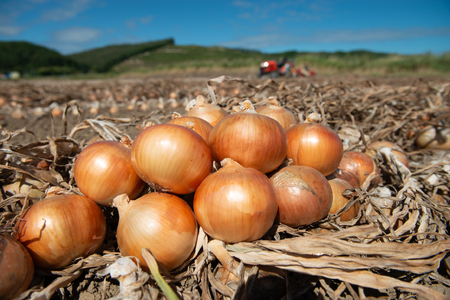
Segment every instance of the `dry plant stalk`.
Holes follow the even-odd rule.
[[[369,181],[353,191],[355,195],[343,209],[315,224],[297,229],[276,223],[263,239],[253,242],[227,245],[217,240],[210,240],[201,229],[196,248],[187,262],[170,274],[161,274],[165,281],[172,286],[180,299],[248,299],[254,296],[264,276],[284,280],[285,299],[294,298],[295,293],[330,299],[349,297],[355,299],[366,298],[367,288],[377,290],[392,297],[412,297],[416,295],[429,299],[446,299],[446,295],[430,288],[429,281],[437,282],[443,289],[450,287],[450,263],[446,257],[450,249],[450,241],[447,228],[450,217],[450,156],[446,151],[417,148],[414,140],[424,126],[449,127],[450,84],[441,80],[428,81],[421,79],[347,79],[269,80],[262,82],[222,76],[203,82],[195,81],[189,86],[185,81],[163,80],[147,80],[131,82],[80,83],[35,86],[31,83],[13,83],[3,94],[7,100],[1,110],[10,115],[20,104],[21,112],[33,122],[41,120],[55,107],[64,107],[62,118],[63,133],[58,137],[55,133],[56,116],[52,117],[52,133],[41,138],[31,129],[3,130],[0,139],[0,174],[2,190],[0,205],[0,234],[11,234],[18,216],[27,207],[50,193],[79,193],[72,175],[73,162],[87,142],[78,135],[87,136],[86,131],[101,139],[118,140],[127,135],[133,140],[130,129],[141,128],[148,123],[163,123],[172,119],[157,107],[168,107],[171,92],[176,91],[180,102],[185,104],[201,94],[230,112],[247,98],[256,106],[266,104],[272,96],[303,121],[310,114],[321,115],[319,121],[335,130],[343,141],[346,151],[364,151],[372,141],[385,140],[394,142],[406,150],[411,163],[408,170],[391,152],[384,148],[377,153],[375,160],[382,171],[383,183],[378,186],[371,186]],[[154,277],[137,268],[131,273],[134,281],[116,280],[111,272],[114,264],[129,259],[121,256],[114,240],[114,224],[117,220],[112,208],[104,208],[111,227],[101,253],[78,259],[65,269],[50,272],[53,282],[43,287],[43,273],[36,272],[34,284],[19,299],[51,299],[58,291],[72,289],[79,280],[89,280],[87,275],[94,273],[96,277],[122,286],[115,299],[132,294],[135,299],[165,299]],[[93,102],[101,111],[113,105],[125,113],[128,107],[137,112],[138,107],[152,107],[152,111],[145,115],[114,118],[102,115],[84,118]],[[360,211],[355,219],[343,223],[338,217],[355,202],[361,202]],[[306,282],[296,290],[291,283],[298,273]],[[13,141],[20,138],[33,141],[19,145]],[[73,128],[67,130],[69,122],[74,122]]]

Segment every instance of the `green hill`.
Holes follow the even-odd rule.
[[[37,76],[71,74],[91,72],[96,73],[103,73],[107,76],[124,73],[149,73],[170,70],[193,70],[201,68],[219,68],[226,69],[245,68],[256,74],[260,62],[264,60],[279,60],[286,56],[300,67],[306,64],[322,74],[351,73],[391,74],[396,73],[415,73],[420,72],[440,74],[450,74],[450,52],[439,55],[426,54],[412,55],[401,55],[386,53],[378,53],[362,50],[346,52],[304,52],[290,51],[282,53],[263,53],[259,51],[244,49],[234,49],[222,47],[206,47],[193,45],[181,46],[175,45],[173,38],[137,44],[112,45],[66,56],[52,50],[26,42],[0,42],[0,73],[12,71],[18,71],[27,76]]]
[[[18,71],[22,73],[29,73],[37,75],[51,75],[73,73],[79,71],[87,71],[89,67],[81,63],[75,61],[57,52],[44,47],[27,42],[0,42],[0,73],[5,73],[11,71]]]
[[[167,39],[165,40],[153,41],[151,42],[136,44],[113,45],[69,55],[67,57],[83,64],[89,65],[93,71],[102,72],[107,72],[115,65],[135,55],[145,52],[155,50],[163,46],[175,44],[173,39]]]

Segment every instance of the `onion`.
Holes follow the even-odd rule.
[[[129,144],[129,139],[123,139],[122,143],[114,141],[103,141],[95,142],[84,148],[77,158],[74,167],[74,177],[78,187],[83,194],[87,197],[101,205],[110,205],[115,196],[126,193],[132,199],[138,198],[146,184],[138,176],[131,163],[131,152]]]
[[[270,180],[275,188],[278,198],[278,203],[279,209],[277,217],[281,223],[294,227],[311,224],[327,216],[332,204],[332,191],[329,183],[325,176],[315,169],[307,166],[290,165],[282,169],[273,175]]]
[[[178,113],[173,113],[172,118],[172,120],[168,122],[168,124],[172,124],[184,126],[193,130],[201,136],[208,144],[209,142],[209,137],[213,127],[212,125],[203,119],[197,117],[191,116],[182,116]]]
[[[198,117],[208,122],[213,126],[214,126],[223,118],[229,114],[219,106],[215,104],[208,104],[205,99],[203,95],[198,95],[196,99],[191,101],[186,108],[187,112],[186,116],[191,116]]]
[[[281,106],[279,102],[277,101],[275,97],[269,97],[268,100],[271,105],[262,106],[257,108],[256,110],[259,114],[267,116],[277,120],[280,124],[285,130],[291,126],[298,124],[298,120],[292,112]]]
[[[333,198],[332,205],[330,209],[329,214],[334,214],[340,209],[346,205],[350,198],[343,196],[343,192],[348,189],[353,189],[354,187],[348,182],[339,178],[335,178],[329,181],[332,190]],[[340,215],[340,221],[348,221],[354,219],[358,214],[360,205],[359,202],[355,202],[355,204],[347,210],[347,211]]]
[[[34,267],[32,259],[30,255],[23,245],[10,237],[0,236],[0,299],[6,300],[15,298],[18,295],[26,290],[29,286],[33,278],[34,271]]]
[[[360,187],[366,180],[369,175],[375,170],[375,174],[377,174],[377,177],[373,179],[372,183],[377,184],[381,182],[381,178],[380,176],[381,172],[379,168],[374,161],[370,156],[364,153],[355,151],[344,152],[344,153],[337,170],[334,174],[338,178],[343,179],[351,183],[353,187]]]
[[[387,147],[391,149],[392,153],[396,156],[398,160],[402,163],[408,168],[409,168],[409,160],[405,152],[401,147],[396,144],[392,142],[386,141],[378,141],[371,143],[365,153],[372,157],[376,155],[377,150],[378,150],[383,147]]]
[[[284,130],[277,121],[269,117],[258,114],[253,110],[251,102],[246,100],[243,104],[247,110],[243,112],[236,113],[223,118],[214,128],[210,136],[210,145],[214,160],[221,161],[226,158],[230,158],[236,161],[244,167],[252,167],[264,173],[267,173],[277,168],[285,159],[287,150],[287,138]]]
[[[416,145],[420,148],[435,149],[450,150],[450,128],[438,129],[433,126],[428,126],[421,130],[418,134],[416,141]]]
[[[45,198],[35,203],[23,214],[16,225],[16,230],[18,233],[18,240],[27,248],[33,259],[35,266],[47,269],[56,269],[65,267],[72,262],[75,258],[84,257],[96,251],[102,245],[106,232],[106,224],[105,217],[99,206],[91,200],[83,196],[71,194],[64,194]]]
[[[271,183],[267,177],[261,172],[252,168],[246,168],[231,159],[227,158],[221,162],[223,167],[216,172],[209,175],[200,185],[194,195],[194,211],[198,221],[203,230],[212,237],[228,243],[257,240],[263,236],[272,226],[277,213],[277,196]]]
[[[117,240],[120,251],[123,256],[134,256],[138,258],[141,266],[147,268],[145,261],[141,255],[142,248],[148,248],[160,264],[169,271],[179,266],[188,259],[196,244],[198,230],[196,220],[191,208],[185,201],[175,195],[162,193],[149,193],[131,202],[125,195],[116,197],[112,204],[117,207],[119,212],[119,222],[117,230]]]
[[[206,176],[211,172],[212,168],[213,160],[209,146],[201,136],[192,130],[182,126],[170,124],[158,124],[146,128],[137,136],[133,143],[131,151],[131,161],[134,168],[140,177],[154,188],[172,192],[178,194],[188,194],[194,192],[197,187]]]
[[[333,130],[326,126],[316,123],[302,123],[290,127],[285,131],[288,139],[288,146],[287,157],[293,160],[293,164],[307,166],[314,168],[326,176],[329,175],[335,171],[339,164],[343,155],[343,144],[339,137]]]

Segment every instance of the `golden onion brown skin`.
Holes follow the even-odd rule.
[[[355,151],[349,151],[344,153],[337,170],[334,174],[337,178],[343,179],[348,181],[355,187],[360,187],[373,172],[377,177],[373,178],[372,184],[379,184],[381,181],[381,170],[376,164],[372,157],[364,153]]]
[[[340,209],[346,205],[350,198],[343,196],[343,192],[348,189],[353,189],[354,187],[347,181],[337,178],[329,180],[330,185],[332,189],[333,197],[333,202],[329,212],[329,214],[334,214]],[[360,202],[355,202],[355,204],[350,207],[347,211],[340,215],[340,221],[350,221],[358,215],[360,206]]]
[[[221,161],[226,158],[231,158],[240,164],[244,167],[250,167],[265,173],[273,171],[283,162],[286,157],[287,149],[287,140],[285,131],[277,121],[269,117],[254,113],[240,112],[228,116],[222,119],[214,128],[210,136],[210,145],[214,160]]]
[[[190,116],[179,116],[181,117],[176,117],[174,118],[170,121],[167,123],[170,124],[179,125],[187,127],[193,130],[197,133],[208,143],[209,143],[209,137],[213,127],[210,123],[198,117]],[[193,127],[191,128],[189,127],[188,123],[192,123]]]
[[[9,300],[17,296],[28,288],[33,278],[34,272],[34,265],[30,255],[24,246],[17,241],[10,237],[4,236],[0,236],[0,299]]]
[[[283,107],[276,105],[269,104],[271,105],[261,106],[257,108],[256,107],[256,112],[262,115],[264,115],[272,118],[279,122],[280,124],[285,130],[294,125],[298,124],[298,121],[294,114],[290,111]]]
[[[338,135],[330,128],[321,124],[310,122],[312,123],[303,123],[292,126],[286,130],[286,133],[288,141],[287,157],[293,160],[293,164],[312,167],[327,176],[334,172],[337,168],[343,155],[343,145]]]
[[[74,165],[74,177],[78,187],[85,196],[101,205],[110,205],[115,197],[125,193],[132,199],[136,199],[141,193],[146,185],[137,174],[131,163],[131,150],[119,142],[113,141],[101,141],[90,144],[78,155]]]
[[[213,161],[211,151],[206,141],[198,134],[194,131],[183,126],[171,124],[159,124],[148,127],[137,136],[133,143],[131,151],[131,161],[134,168],[140,177],[146,182],[163,190],[177,194],[188,194],[194,192],[203,179],[212,171]]]
[[[131,202],[125,197],[118,196],[113,203],[118,209],[119,213],[119,222],[117,230],[117,240],[120,251],[124,256],[134,256],[138,258],[142,267],[147,268],[146,263],[141,253],[142,248],[147,248],[151,251],[155,258],[163,267],[169,271],[179,266],[188,259],[194,248],[197,240],[198,228],[196,220],[193,212],[189,205],[182,199],[175,195],[163,193],[149,193]]]
[[[261,238],[270,228],[273,224],[278,210],[277,201],[277,196],[273,187],[268,178],[261,172],[252,168],[246,168],[227,158],[225,165],[216,172],[211,174],[201,183],[194,196],[194,211],[198,221],[203,230],[212,237],[229,243],[245,241],[252,241]]]
[[[104,214],[98,205],[93,201],[83,196],[72,194],[64,194],[45,198],[37,202],[27,209],[16,224],[17,238],[27,249],[31,255],[35,266],[47,269],[59,269],[68,265],[76,258],[85,257],[93,253],[102,245],[106,232],[106,222]]]
[[[328,181],[324,175],[315,169],[307,166],[290,165],[280,170],[270,178],[278,197],[278,204],[279,208],[277,217],[281,223],[288,225],[292,227],[297,227],[303,225],[308,225],[320,220],[328,215],[333,201],[332,190]]]

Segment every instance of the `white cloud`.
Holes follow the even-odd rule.
[[[102,31],[98,29],[85,27],[72,27],[70,28],[64,29],[53,33],[53,39],[58,42],[75,43],[84,43],[93,41],[97,40],[102,33]]]
[[[124,22],[125,26],[130,29],[136,29],[136,21],[134,20],[128,20]]]
[[[139,22],[142,24],[146,24],[150,23],[153,19],[153,16],[151,15],[147,15],[149,16],[139,18]]]
[[[58,2],[59,4],[63,3],[67,3],[67,5],[49,10],[45,12],[41,15],[41,20],[45,22],[50,21],[62,21],[70,19],[76,17],[80,13],[88,9],[92,1],[93,0],[74,0],[76,1]]]
[[[0,24],[0,35],[9,36],[13,36],[17,35],[22,32],[25,28],[26,27],[18,26],[13,26],[5,25],[1,26]]]
[[[137,28],[138,23],[145,25],[149,23],[153,20],[153,16],[151,15],[149,15],[147,16],[135,19],[126,20],[124,23],[126,27],[133,30]]]
[[[233,4],[235,6],[245,8],[251,8],[255,7],[255,4],[251,2],[247,1],[233,1],[232,5]]]

